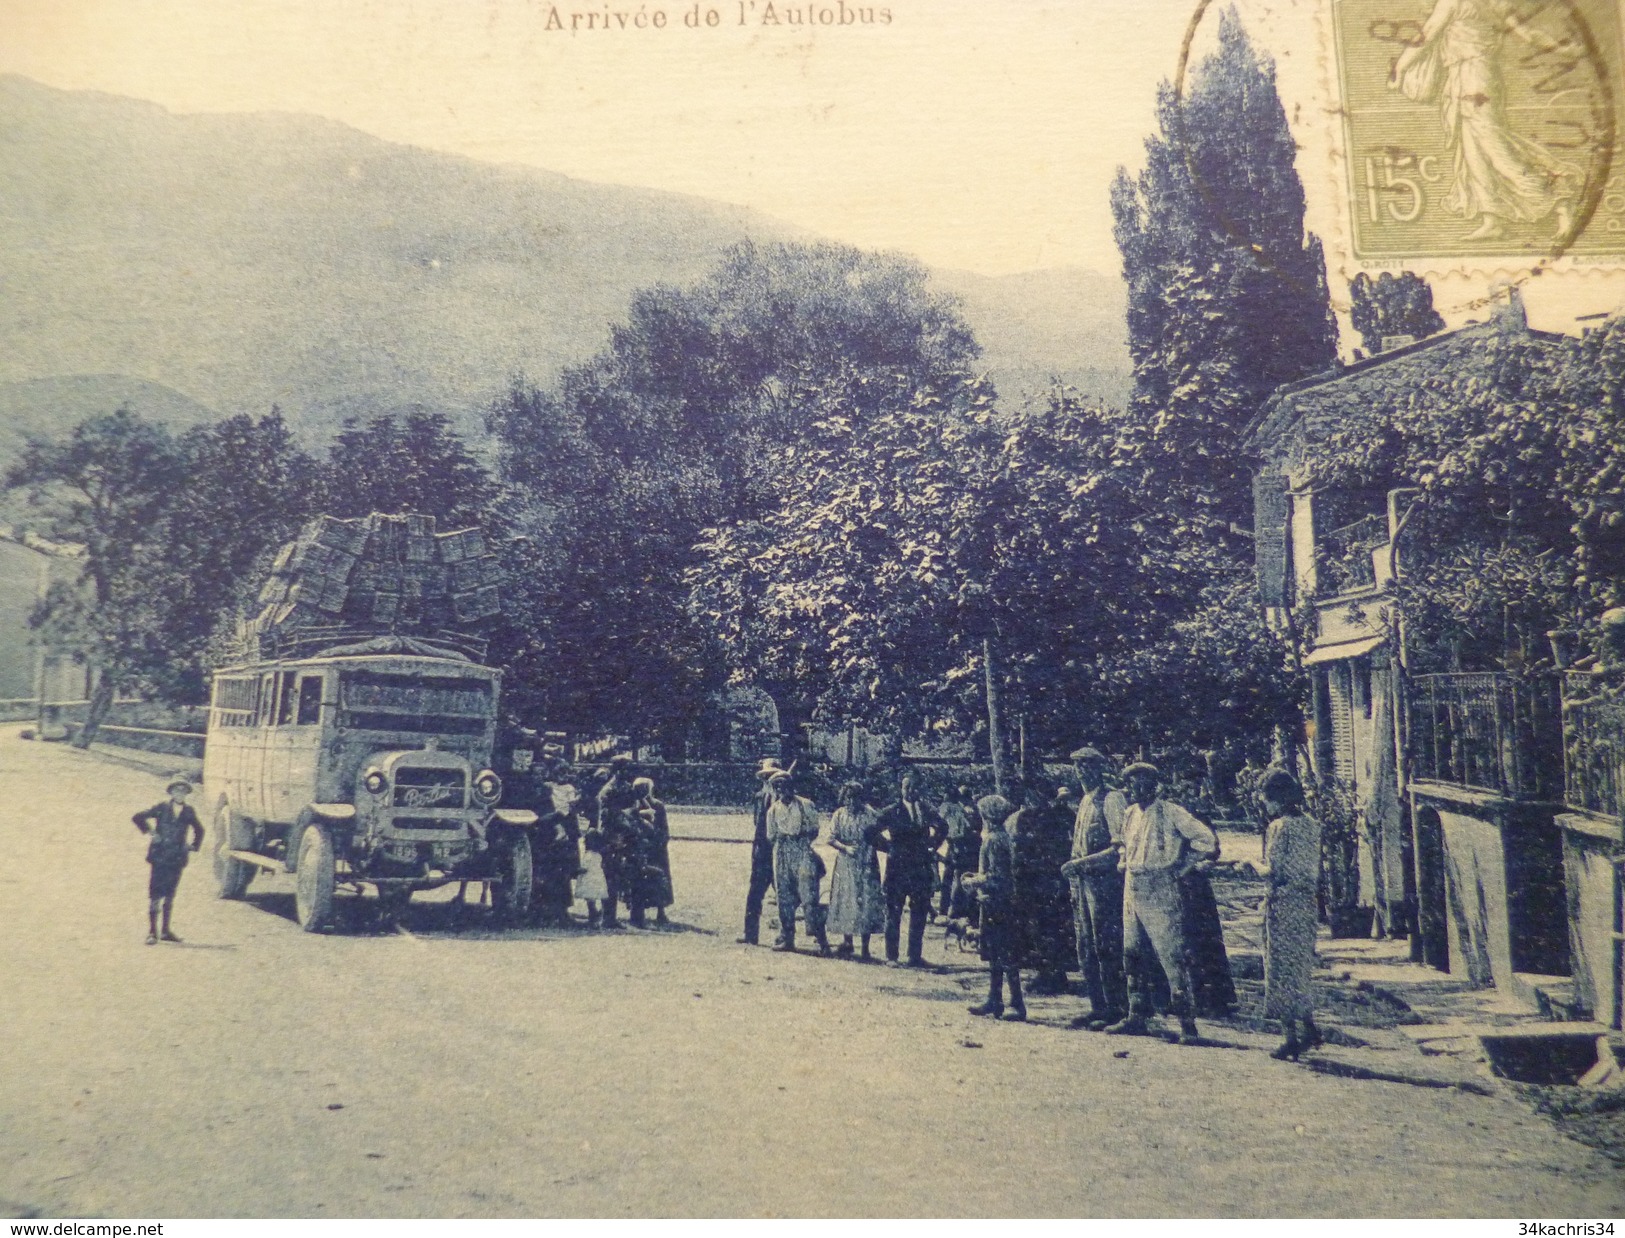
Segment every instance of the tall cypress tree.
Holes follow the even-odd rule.
[[[1134,396],[1124,428],[1124,460],[1142,468],[1146,483],[1198,504],[1214,517],[1233,518],[1247,511],[1248,470],[1236,447],[1239,430],[1274,388],[1328,366],[1336,356],[1336,324],[1330,308],[1320,241],[1304,231],[1304,191],[1294,165],[1295,147],[1275,85],[1274,63],[1254,48],[1233,8],[1221,16],[1218,50],[1196,66],[1182,95],[1165,82],[1158,93],[1159,131],[1146,139],[1147,164],[1137,178],[1120,168],[1110,196],[1128,291],[1128,329],[1134,369]]]

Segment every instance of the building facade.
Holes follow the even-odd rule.
[[[1515,293],[1490,319],[1416,341],[1401,337],[1380,354],[1289,385],[1273,395],[1248,428],[1246,442],[1255,459],[1255,526],[1259,587],[1271,622],[1294,635],[1312,686],[1306,706],[1308,759],[1314,779],[1346,801],[1354,818],[1356,890],[1350,896],[1375,933],[1411,936],[1413,958],[1533,1000],[1533,989],[1566,971],[1568,960],[1561,835],[1554,821],[1560,807],[1560,762],[1555,760],[1556,694],[1496,672],[1413,667],[1397,591],[1416,537],[1408,522],[1419,495],[1399,478],[1373,478],[1364,486],[1331,485],[1316,469],[1330,442],[1356,411],[1389,410],[1395,418],[1432,380],[1488,365],[1489,345],[1512,333],[1537,347],[1562,338],[1532,330]]]

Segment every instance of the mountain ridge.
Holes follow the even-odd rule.
[[[265,411],[275,403],[308,438],[324,439],[345,419],[412,405],[440,408],[467,428],[477,427],[479,409],[517,373],[542,383],[601,348],[637,288],[696,280],[737,240],[811,240],[809,233],[745,207],[661,191],[590,182],[522,164],[496,163],[384,141],[333,119],[290,112],[176,114],[155,103],[98,92],[57,90],[12,74],[0,78],[0,383],[111,375],[158,385],[221,414]],[[956,296],[984,348],[984,363],[1007,398],[1042,393],[1052,376],[1118,399],[1127,387],[1120,279],[1064,268],[1003,278],[933,270],[933,282]]]

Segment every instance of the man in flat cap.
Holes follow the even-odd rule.
[[[1130,802],[1123,824],[1123,855],[1121,866],[1126,874],[1123,920],[1126,962],[1133,980],[1129,1015],[1105,1029],[1112,1034],[1147,1034],[1152,1005],[1149,989],[1147,955],[1156,958],[1169,982],[1171,1011],[1180,1019],[1179,1043],[1195,1043],[1198,1037],[1193,1009],[1180,880],[1189,869],[1218,853],[1218,841],[1210,829],[1186,809],[1159,797],[1160,771],[1150,763],[1138,762],[1123,771]]]
[[[1083,793],[1075,818],[1070,860],[1061,868],[1071,887],[1079,962],[1091,1004],[1089,1015],[1073,1020],[1073,1027],[1103,1028],[1121,1019],[1127,1013],[1127,996],[1123,963],[1123,874],[1118,870],[1123,848],[1123,825],[1128,806],[1124,793],[1106,786],[1107,758],[1097,748],[1085,746],[1070,754]]]
[[[754,831],[751,852],[751,867],[742,935],[736,939],[738,944],[758,945],[761,916],[766,893],[774,884],[773,846],[767,834],[767,812],[773,801],[770,779],[775,773],[782,772],[776,758],[762,758],[756,773],[759,786],[752,800]]]
[[[145,944],[152,945],[158,941],[179,942],[171,927],[173,904],[181,874],[188,861],[188,854],[197,852],[201,847],[204,831],[193,807],[185,801],[194,788],[186,778],[175,778],[166,786],[167,800],[134,815],[132,820],[138,830],[151,838],[146,855],[150,867],[149,886],[149,931]]]
[[[819,889],[823,865],[811,846],[819,833],[819,813],[810,800],[795,794],[792,773],[782,769],[770,775],[769,784],[774,798],[767,811],[767,834],[773,845],[774,882],[781,934],[773,949],[788,952],[795,951],[795,917],[798,906],[802,909],[807,928],[825,957],[831,953],[824,926]]]

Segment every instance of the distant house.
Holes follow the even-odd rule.
[[[28,622],[48,580],[70,579],[78,574],[80,564],[76,548],[60,546],[26,535],[13,535],[9,529],[0,530],[0,719],[38,721],[53,731],[60,729],[60,711],[41,707],[41,703],[82,705],[88,696],[94,671],[67,651],[43,647]]]
[[[1400,337],[1392,349],[1287,386],[1268,399],[1245,433],[1255,466],[1255,543],[1261,596],[1274,625],[1297,625],[1313,687],[1308,705],[1310,759],[1317,779],[1336,779],[1349,789],[1360,814],[1359,903],[1371,909],[1379,932],[1413,935],[1414,958],[1528,996],[1532,983],[1566,968],[1561,837],[1553,822],[1561,766],[1538,755],[1554,743],[1555,704],[1530,699],[1528,688],[1494,672],[1411,674],[1393,585],[1406,560],[1405,521],[1416,493],[1387,478],[1353,489],[1328,486],[1316,476],[1317,455],[1353,409],[1402,407],[1405,394],[1438,376],[1485,366],[1486,344],[1509,333],[1554,346],[1562,337],[1530,330],[1516,294],[1489,320],[1415,341]]]

